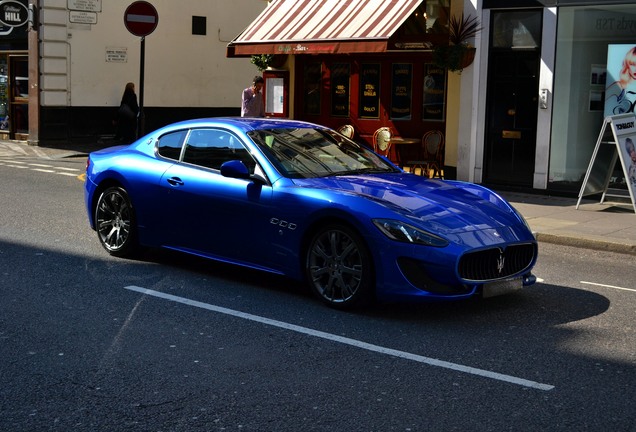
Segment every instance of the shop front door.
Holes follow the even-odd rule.
[[[507,185],[532,188],[535,163],[538,101],[539,97],[540,35],[541,11],[535,12],[501,12],[494,15],[493,37],[489,55],[485,147],[484,158],[484,183],[496,185]]]
[[[9,77],[8,88],[10,93],[9,102],[10,100],[9,113],[9,126],[11,139],[26,140],[29,132],[28,125],[28,93],[29,89],[28,74],[28,55],[9,55]]]

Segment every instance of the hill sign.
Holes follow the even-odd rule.
[[[158,15],[157,11],[153,5],[145,1],[136,1],[129,5],[124,14],[124,23],[129,32],[136,36],[144,37],[152,33],[156,29],[158,22]]]
[[[29,11],[25,5],[15,0],[5,0],[0,2],[0,24],[9,27],[19,27],[26,24],[29,19]]]

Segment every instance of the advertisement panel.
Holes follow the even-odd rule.
[[[634,106],[636,102],[636,44],[608,44],[607,63],[607,67],[604,113],[605,117],[634,112]]]

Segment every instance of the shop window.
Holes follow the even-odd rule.
[[[348,63],[333,63],[331,70],[331,115],[335,117],[349,117],[350,93],[350,83],[351,65]]]
[[[314,115],[319,115],[321,114],[322,64],[323,63],[317,62],[307,64],[304,69],[304,97],[303,101],[305,114]]]
[[[559,8],[552,110],[553,115],[550,145],[548,189],[579,193],[606,114],[603,109],[606,97],[611,98],[609,91],[614,79],[609,75],[618,73],[615,67],[607,65],[610,45],[636,46],[633,29],[636,22],[636,5],[597,5],[587,7],[581,6]],[[626,187],[621,167],[617,164],[610,186],[620,188]],[[636,91],[636,85],[625,92]]]
[[[380,99],[380,82],[381,66],[378,62],[373,64],[360,64],[359,93],[359,118],[375,119],[379,118]]]
[[[0,54],[0,131],[8,132],[9,126],[9,107],[10,99],[9,101],[8,71],[7,56],[3,54]]]
[[[413,65],[409,63],[394,63],[392,66],[392,80],[391,103],[391,118],[394,120],[411,120],[412,116],[412,85]]]

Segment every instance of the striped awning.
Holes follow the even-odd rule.
[[[227,52],[228,57],[245,56],[256,54],[306,54],[327,53],[386,52],[388,40],[417,8],[423,0],[273,0],[259,16],[236,38],[228,45]]]

